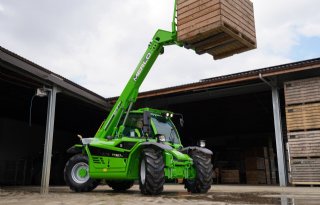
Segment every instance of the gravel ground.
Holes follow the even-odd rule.
[[[157,204],[176,205],[180,204],[187,205],[210,205],[208,204],[217,205],[248,204],[276,204],[285,205],[292,204],[297,205],[316,204],[320,204],[320,188],[309,188],[291,187],[287,188],[258,186],[215,186],[206,194],[192,194],[188,193],[183,189],[183,185],[166,185],[163,194],[156,196],[145,196],[140,194],[138,187],[135,185],[132,189],[123,193],[116,193],[106,186],[100,186],[92,192],[86,193],[75,193],[71,191],[66,187],[51,187],[49,195],[39,195],[39,187],[0,187],[0,205],[87,205],[108,205]]]

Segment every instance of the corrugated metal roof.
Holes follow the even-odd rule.
[[[320,58],[315,58],[317,59],[313,59],[296,62],[292,63],[284,64],[276,66],[269,67],[243,72],[222,76],[220,76],[212,78],[203,79],[199,82],[206,82],[219,80],[224,79],[228,79],[233,78],[246,76],[253,75],[258,75],[261,73],[263,74],[286,69],[291,69],[295,67],[302,66],[304,66],[308,64],[320,63]]]
[[[78,96],[83,99],[99,105],[101,107],[105,109],[110,107],[105,98],[79,85],[67,79],[62,76],[51,71],[37,64],[18,55],[0,46],[0,59],[2,62],[6,62],[10,64],[15,66],[15,69],[19,69],[30,74],[43,81],[48,83],[50,85],[55,85],[64,91],[71,93],[74,95]]]

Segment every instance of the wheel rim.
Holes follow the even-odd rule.
[[[86,183],[89,179],[89,168],[87,163],[81,162],[74,165],[71,171],[71,176],[74,181],[79,184],[81,184]]]
[[[140,179],[142,184],[145,184],[146,172],[145,165],[145,161],[146,160],[142,159],[140,167]]]

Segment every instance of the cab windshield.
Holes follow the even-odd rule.
[[[156,134],[160,134],[165,136],[166,142],[168,142],[174,144],[180,144],[180,139],[179,141],[178,135],[174,126],[172,122],[164,117],[160,116],[152,115],[151,120],[153,124],[152,127],[153,127],[152,132],[150,136],[153,139]],[[123,136],[137,138],[144,137],[143,128],[143,115],[139,113],[130,113],[124,125],[123,123],[124,119],[124,115],[120,121],[120,124],[123,124],[124,126],[122,133]]]
[[[172,122],[164,117],[160,116],[152,116],[152,120],[154,124],[157,134],[161,134],[165,136],[166,142],[169,142],[173,144],[180,144],[180,141],[177,134],[173,124]]]

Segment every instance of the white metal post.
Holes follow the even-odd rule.
[[[52,89],[46,89],[48,93],[48,98],[47,119],[46,126],[45,139],[44,152],[43,163],[42,172],[41,187],[41,191],[40,189],[41,194],[47,194],[49,191],[50,172],[51,166],[51,161],[52,151],[53,139],[54,127],[55,115],[56,99],[57,89],[54,85]]]
[[[277,87],[273,85],[272,90],[272,98],[273,106],[274,122],[276,141],[277,156],[278,168],[280,186],[287,186],[287,176],[285,160],[285,156],[283,139],[282,126],[280,108],[279,92]]]

